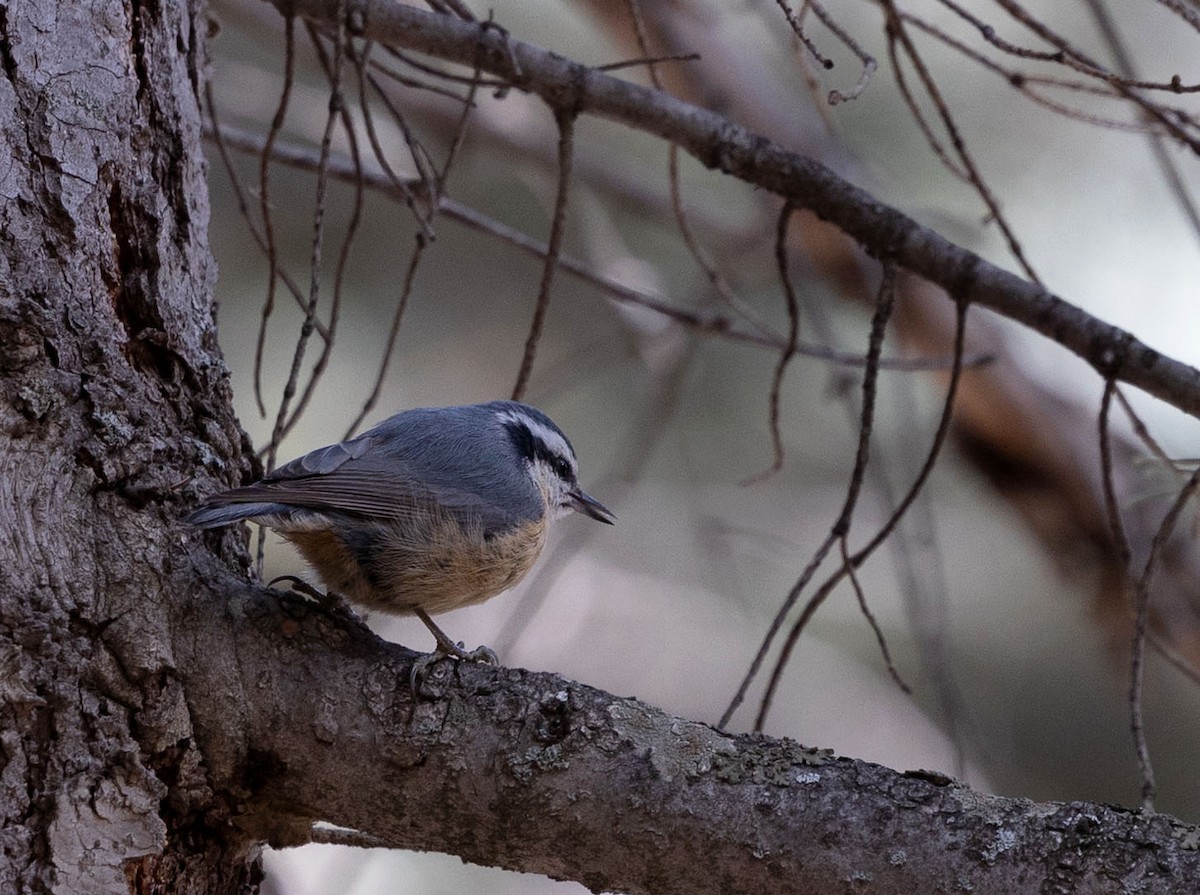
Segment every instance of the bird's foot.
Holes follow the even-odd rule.
[[[439,638],[435,650],[420,656],[414,661],[410,673],[410,685],[414,696],[418,695],[423,681],[430,668],[444,658],[452,658],[463,661],[495,665],[499,664],[497,654],[487,646],[480,646],[470,650],[465,650],[461,644]]]
[[[309,583],[294,575],[280,575],[268,582],[268,587],[274,587],[278,582],[288,583],[290,592],[310,599],[326,610],[338,611],[350,613],[349,603],[342,595],[334,591],[323,592]]]

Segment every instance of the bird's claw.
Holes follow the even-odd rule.
[[[298,594],[311,600],[327,611],[339,611],[349,614],[353,614],[347,601],[340,593],[331,590],[323,592],[297,576],[289,575],[280,575],[268,582],[268,587],[273,587],[280,582],[285,582],[289,585],[291,593]]]
[[[267,586],[273,589],[279,582],[286,582],[292,592],[301,594],[319,602],[324,602],[329,596],[295,575],[285,574],[272,579]]]
[[[410,686],[414,697],[419,694],[421,683],[430,668],[444,658],[452,658],[462,661],[494,665],[499,665],[498,657],[492,649],[486,646],[480,646],[468,651],[459,643],[439,640],[434,651],[422,655],[413,661],[410,673]]]

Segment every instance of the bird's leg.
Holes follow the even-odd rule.
[[[428,628],[436,640],[436,647],[434,651],[419,657],[414,661],[410,675],[410,681],[414,694],[418,691],[420,682],[429,667],[445,656],[449,656],[465,661],[477,662],[495,665],[499,664],[495,652],[488,647],[481,646],[469,651],[464,649],[462,645],[454,642],[438,627],[424,610],[415,607],[414,613]]]

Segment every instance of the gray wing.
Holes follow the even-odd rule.
[[[248,518],[265,517],[284,522],[291,515],[347,515],[371,519],[422,519],[434,511],[451,514],[462,525],[480,526],[485,533],[507,529],[519,519],[512,508],[495,503],[479,488],[454,488],[435,481],[395,451],[379,445],[380,436],[374,430],[355,439],[313,451],[274,470],[258,482],[210,497],[202,506],[185,519],[191,524],[209,528]]]

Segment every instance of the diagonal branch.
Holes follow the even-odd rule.
[[[1167,357],[1046,290],[988,262],[843,179],[818,162],[750,132],[722,116],[659,92],[615,78],[495,30],[384,0],[361,0],[350,13],[350,27],[367,38],[470,66],[478,62],[483,70],[540,96],[556,110],[571,109],[581,94],[587,98],[579,113],[609,119],[658,136],[682,147],[706,165],[776,194],[836,225],[875,255],[888,258],[961,299],[996,311],[1064,346],[1102,372],[1111,364],[1111,345],[1129,344],[1128,360],[1121,369],[1121,379],[1190,414],[1200,417],[1200,371]],[[332,30],[338,18],[335,0],[274,0],[279,7],[286,7]]]

